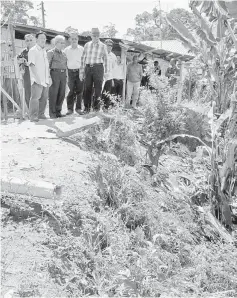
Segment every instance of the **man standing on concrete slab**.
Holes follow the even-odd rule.
[[[50,73],[52,80],[52,84],[49,89],[49,115],[51,119],[63,117],[64,115],[61,114],[62,107],[65,96],[67,75],[66,71],[67,69],[67,61],[66,54],[62,51],[64,47],[65,43],[65,39],[62,35],[55,36],[55,48],[47,52],[49,63]]]
[[[25,96],[25,101],[27,105],[28,109],[31,95],[31,87],[30,74],[28,62],[28,55],[30,48],[32,48],[35,44],[35,37],[31,34],[26,34],[24,38],[25,39],[26,47],[20,54],[17,58],[23,60],[21,64],[20,62],[20,67],[22,67],[24,71],[23,77]]]
[[[82,114],[82,107],[81,107],[83,91],[83,81],[80,80],[79,75],[79,69],[81,65],[81,59],[83,51],[83,47],[79,45],[78,44],[78,34],[76,33],[71,33],[70,35],[70,39],[71,45],[67,47],[64,51],[66,55],[67,59],[68,77],[68,81],[69,93],[67,97],[67,108],[68,110],[67,115],[69,115],[73,113],[74,109],[75,93],[76,93],[76,111],[78,114]]]
[[[105,83],[104,88],[102,94],[102,98],[104,105],[105,109],[108,109],[111,104],[110,97],[109,97],[112,93],[114,87],[113,72],[114,69],[117,63],[117,59],[114,53],[112,53],[113,43],[114,42],[110,39],[106,39],[105,43],[107,47],[108,55],[108,70],[109,68],[107,79],[105,79]]]
[[[92,28],[91,36],[92,40],[85,45],[83,52],[81,61],[80,78],[81,82],[85,76],[84,88],[85,86],[85,92],[84,101],[85,111],[89,112],[91,107],[92,89],[94,84],[95,91],[94,110],[98,111],[100,108],[101,91],[102,91],[103,78],[107,79],[108,74],[108,54],[106,45],[99,40],[100,33],[98,28]]]
[[[29,106],[29,116],[31,121],[36,122],[40,119],[46,119],[45,114],[45,110],[47,102],[48,96],[48,88],[51,84],[51,80],[49,72],[49,65],[45,48],[46,40],[46,34],[41,31],[36,34],[36,45],[32,47],[29,51],[28,56],[28,63],[30,68],[31,88],[31,96]]]
[[[132,106],[135,110],[139,95],[139,89],[143,74],[142,67],[139,63],[138,65],[138,58],[135,54],[133,57],[133,62],[128,65],[127,70],[127,106],[130,106],[130,102],[132,98]]]

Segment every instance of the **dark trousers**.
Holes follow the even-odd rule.
[[[31,95],[31,83],[30,78],[29,67],[25,67],[25,72],[23,76],[24,85],[25,97],[25,101],[28,108],[29,108],[29,104]]]
[[[62,72],[56,71],[51,70],[50,72],[52,80],[52,84],[49,89],[49,114],[51,118],[60,114],[62,109],[62,105],[65,97],[66,83],[66,72]]]
[[[122,97],[123,87],[123,80],[121,79],[114,79],[114,85],[113,92],[118,98],[118,96]]]
[[[112,78],[111,80],[107,80],[105,83],[104,88],[102,94],[102,100],[104,104],[104,106],[107,110],[111,104],[110,98],[109,95],[110,94],[112,94]],[[105,93],[109,93],[109,94],[105,94]]]
[[[85,70],[85,94],[84,101],[85,111],[89,111],[91,107],[92,92],[93,84],[94,84],[95,93],[94,104],[94,108],[95,110],[99,110],[100,106],[100,102],[102,87],[104,73],[104,69],[103,64],[96,64],[92,67],[86,65]]]
[[[76,110],[81,110],[81,106],[83,93],[83,83],[79,78],[79,71],[73,71],[69,69],[68,72],[68,81],[69,93],[67,97],[67,106],[68,110],[74,111],[74,103],[76,100]]]

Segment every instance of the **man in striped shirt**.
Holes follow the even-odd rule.
[[[82,54],[80,72],[80,80],[85,79],[84,88],[85,86],[84,104],[85,108],[85,112],[89,112],[91,107],[91,102],[93,83],[95,89],[94,110],[100,110],[100,102],[103,80],[103,78],[107,79],[108,75],[108,54],[106,45],[102,43],[99,39],[100,33],[98,28],[92,28],[91,37],[93,41],[86,43]]]

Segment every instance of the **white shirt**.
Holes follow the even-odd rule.
[[[114,53],[110,52],[108,55],[108,76],[107,80],[109,80],[113,79],[113,70],[117,63],[117,59]]]
[[[116,79],[121,80],[119,79],[124,79],[125,76],[124,71],[124,65],[120,63],[119,65],[117,62],[113,70],[113,78]]]
[[[66,55],[67,59],[67,65],[68,69],[79,69],[81,66],[81,59],[83,51],[84,48],[82,46],[78,45],[77,48],[72,48],[72,46],[70,46],[66,47],[64,51]]]
[[[36,44],[36,45],[32,47],[29,51],[28,56],[28,61],[29,65],[33,64],[34,65],[35,65],[38,75],[38,76],[40,80],[40,84],[45,87],[49,84],[49,75],[50,77],[49,70],[49,64],[46,51],[45,49]],[[36,80],[30,66],[30,70],[31,85],[33,85],[34,82],[36,82]]]

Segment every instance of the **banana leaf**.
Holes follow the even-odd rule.
[[[206,12],[210,13],[210,8],[211,8],[213,4],[212,1],[203,1],[202,6],[200,10],[200,13],[208,13]]]
[[[168,15],[166,17],[167,21],[179,34],[186,42],[192,44],[190,45],[194,46],[198,43],[197,42],[190,31],[178,20],[174,21],[172,17]]]
[[[237,1],[225,1],[225,4],[226,7],[228,12],[229,17],[232,18],[237,19]],[[216,1],[219,2],[224,2],[224,1]]]
[[[204,18],[203,18],[198,10],[197,10],[194,6],[192,10],[193,12],[199,19],[201,23],[201,28],[203,32],[206,36],[206,39],[210,41],[213,44],[217,43],[216,42],[215,38],[212,33],[211,28],[207,23]]]
[[[228,10],[226,6],[226,1],[217,1],[219,0],[215,1],[216,7],[218,7],[219,10],[222,15],[228,16]]]

